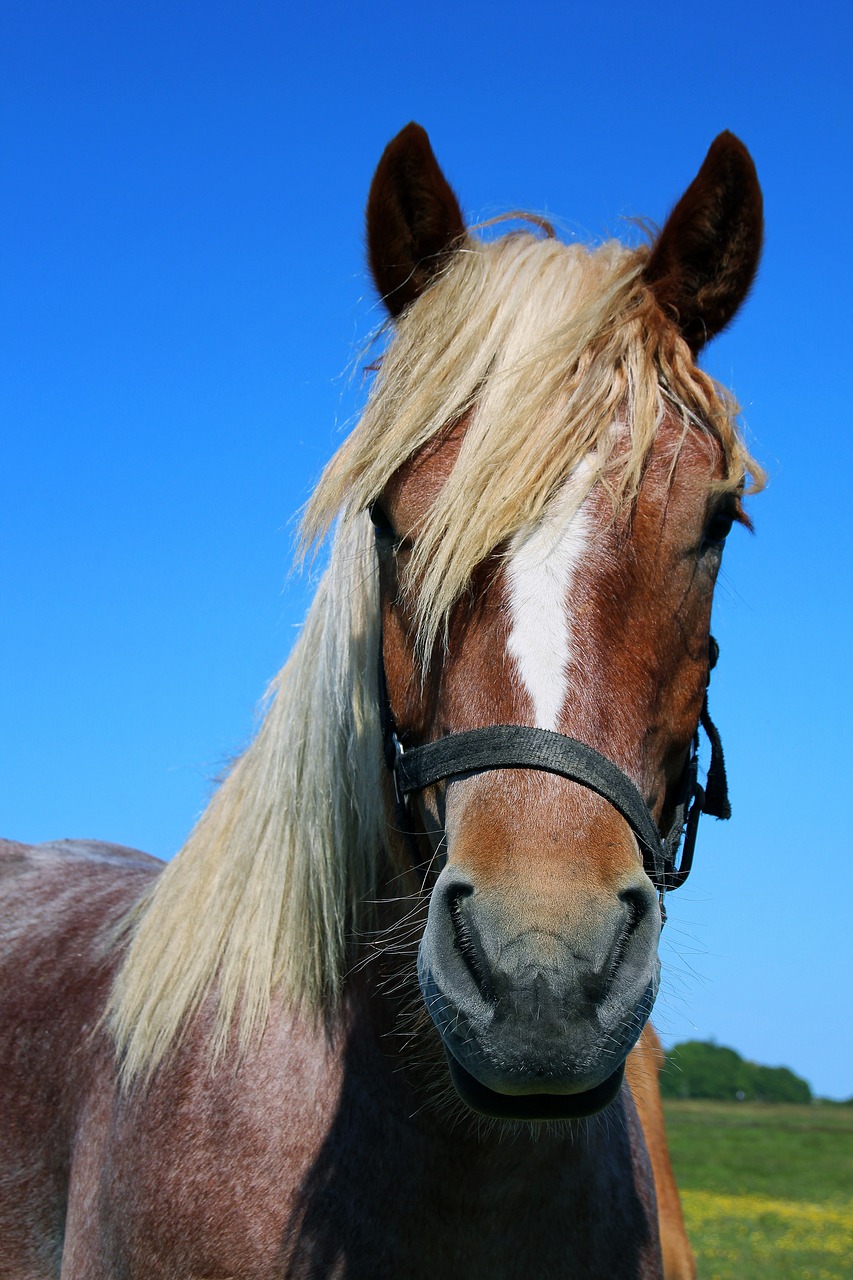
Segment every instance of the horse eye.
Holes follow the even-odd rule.
[[[379,500],[375,500],[368,508],[369,515],[374,528],[377,541],[385,545],[390,545],[398,542],[398,537],[387,513]]]
[[[706,525],[703,537],[703,547],[720,547],[725,541],[737,516],[737,510],[736,501],[729,501],[719,505],[711,514]]]

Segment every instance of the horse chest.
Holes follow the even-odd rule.
[[[509,1179],[482,1178],[478,1185],[457,1185],[455,1168],[413,1170],[399,1151],[389,1161],[362,1149],[327,1167],[322,1159],[309,1168],[297,1192],[280,1185],[250,1186],[247,1171],[236,1162],[203,1194],[186,1194],[194,1182],[183,1171],[181,1200],[156,1196],[134,1207],[125,1199],[119,1215],[109,1211],[101,1220],[101,1240],[110,1242],[103,1271],[80,1269],[80,1279],[123,1274],[130,1280],[148,1280],[152,1276],[214,1280],[237,1276],[261,1280],[400,1280],[480,1280],[521,1280],[529,1275],[568,1278],[660,1277],[659,1254],[641,1203],[616,1185],[603,1189],[598,1205],[577,1180],[555,1170],[553,1179],[544,1181],[539,1170],[520,1169]]]
[[[114,1122],[97,1234],[106,1252],[103,1272],[80,1269],[79,1277],[124,1274],[130,1279],[219,1280],[232,1275],[254,1280],[392,1280],[479,1280],[520,1280],[535,1271],[542,1277],[651,1277],[660,1275],[653,1207],[643,1202],[635,1189],[630,1127],[618,1107],[610,1126],[563,1139],[501,1141],[458,1135],[423,1116],[410,1119],[412,1100],[397,1072],[389,1071],[378,1052],[372,1060],[375,1071],[365,1078],[363,1050],[350,1048],[341,1061],[312,1039],[289,1036],[287,1043],[267,1043],[264,1060],[234,1076],[223,1070],[200,1094],[172,1088]]]

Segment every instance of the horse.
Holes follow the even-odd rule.
[[[367,254],[390,334],[361,420],[328,465],[304,513],[304,548],[330,537],[329,565],[252,744],[233,766],[178,855],[166,865],[136,850],[84,841],[3,845],[0,1047],[0,1277],[18,1280],[264,1280],[694,1276],[666,1148],[657,1079],[661,1051],[648,1019],[657,989],[665,895],[685,878],[699,809],[722,813],[719,742],[707,713],[711,601],[726,536],[762,477],[739,432],[733,399],[695,364],[702,346],[732,320],[755,277],[763,233],[761,194],[748,150],[723,132],[657,236],[642,245],[563,243],[541,218],[482,237],[469,230],[424,131],[411,123],[386,147],[367,204]],[[695,773],[699,720],[713,738],[706,796]]]

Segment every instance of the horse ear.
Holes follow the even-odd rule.
[[[437,163],[425,129],[411,122],[386,147],[371,184],[366,214],[368,258],[373,279],[392,316],[397,317],[407,305],[417,298],[444,264],[455,246],[465,236],[465,225],[458,201]]]
[[[749,291],[759,263],[763,236],[763,200],[753,161],[743,143],[727,130],[715,139],[698,174],[672,212],[654,245],[644,275],[662,308],[674,318],[694,354],[731,321]]]

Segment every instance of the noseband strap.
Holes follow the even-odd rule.
[[[661,892],[679,887],[686,879],[691,868],[700,812],[723,818],[731,816],[720,736],[708,714],[706,694],[700,721],[712,744],[707,794],[698,781],[698,725],[684,772],[678,784],[669,829],[663,834],[634,782],[612,761],[587,744],[563,734],[529,726],[496,725],[459,732],[425,744],[404,748],[394,726],[385,681],[384,664],[380,658],[380,698],[386,759],[393,776],[398,800],[402,805],[410,795],[441,780],[494,769],[529,768],[557,774],[586,787],[603,797],[628,822],[639,844],[647,874]],[[712,638],[709,653],[709,677],[719,649]],[[675,863],[683,834],[684,846],[679,864]]]
[[[610,760],[579,740],[554,732],[528,726],[499,725],[462,732],[398,753],[395,774],[399,791],[404,796],[427,787],[444,778],[499,768],[530,768],[557,774],[591,789],[606,799],[631,826],[642,849],[644,861],[653,867],[659,878],[665,871],[660,834],[648,808],[632,781]]]

